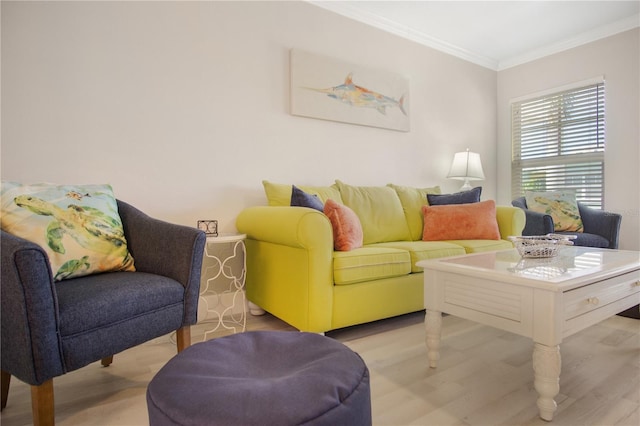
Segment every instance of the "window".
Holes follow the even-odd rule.
[[[578,201],[595,208],[603,209],[604,186],[605,115],[604,81],[512,103],[512,198],[522,197],[527,190],[543,191],[562,190],[574,190]]]

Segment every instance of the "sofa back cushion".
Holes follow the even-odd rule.
[[[343,202],[357,214],[362,225],[364,237],[364,244],[393,241],[407,241],[411,238],[400,200],[395,190],[387,186],[374,187],[352,186],[336,180],[336,185],[340,191]]]
[[[270,206],[290,206],[291,202],[293,185],[289,184],[283,184],[270,182],[266,180],[262,181],[269,207]],[[300,189],[308,194],[315,195],[324,203],[330,198],[339,203],[342,203],[341,195],[336,185],[326,186],[311,186],[295,185]]]
[[[388,186],[395,190],[400,200],[410,233],[410,237],[412,241],[417,241],[422,239],[424,225],[422,209],[423,205],[428,205],[427,194],[441,194],[440,186],[424,188],[418,188],[388,184]]]

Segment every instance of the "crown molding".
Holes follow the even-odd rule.
[[[375,14],[361,10],[345,2],[335,1],[325,1],[307,0],[307,2],[316,6],[418,43],[423,45],[495,71],[499,71],[532,61],[629,30],[640,26],[640,14],[635,15],[615,22],[611,24],[599,27],[563,41],[499,61],[467,50],[431,36]]]
[[[323,1],[307,0],[307,2],[314,5],[346,17],[363,23],[410,40],[434,49],[493,70],[497,70],[499,63],[495,60],[475,53],[438,39],[406,26],[372,13],[361,10],[346,3],[338,1]]]
[[[532,50],[526,53],[519,55],[500,61],[497,68],[498,71],[513,67],[545,57],[589,43],[630,30],[635,28],[640,27],[640,13],[632,16],[601,27],[596,28],[560,42],[549,45],[539,49]]]

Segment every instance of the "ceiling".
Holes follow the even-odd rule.
[[[309,1],[320,7],[489,68],[499,70],[507,68],[640,26],[640,0],[614,1],[420,1],[320,1]]]

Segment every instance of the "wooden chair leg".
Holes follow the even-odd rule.
[[[180,328],[176,331],[177,349],[178,353],[185,349],[191,345],[191,341],[190,326],[187,325]]]
[[[108,367],[113,361],[113,355],[108,357],[102,358],[101,363],[102,366],[104,367]]]
[[[11,374],[5,371],[1,371],[0,374],[1,396],[1,400],[0,411],[6,407],[8,396],[9,387],[10,387]]]
[[[53,378],[37,386],[31,386],[32,409],[33,421],[34,426],[53,426],[55,423],[54,403],[53,382]]]

